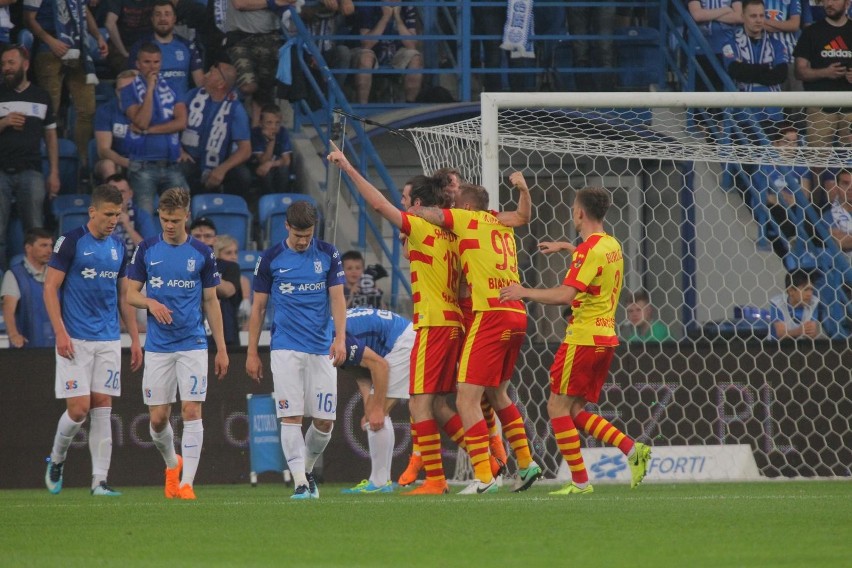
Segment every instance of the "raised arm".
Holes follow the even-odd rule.
[[[398,208],[394,205],[374,186],[361,175],[349,162],[343,153],[332,142],[332,151],[327,158],[329,162],[334,164],[351,179],[362,196],[373,209],[399,229],[402,225],[402,214]]]
[[[409,208],[408,212],[421,218],[434,225],[444,228],[450,229],[443,209],[435,207],[425,207],[418,205],[416,205]]]
[[[517,227],[527,225],[531,218],[531,199],[528,185],[521,172],[515,172],[510,175],[510,180],[514,187],[519,190],[518,205],[516,211],[503,211],[498,213],[497,218],[502,224],[511,227]]]
[[[513,284],[500,290],[500,301],[529,300],[548,305],[570,305],[578,293],[577,289],[571,286],[561,285],[557,287],[544,289],[530,288],[523,287],[519,284]]]

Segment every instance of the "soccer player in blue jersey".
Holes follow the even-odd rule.
[[[165,497],[195,500],[193,485],[200,459],[203,437],[201,407],[207,393],[208,347],[203,321],[202,306],[212,331],[217,350],[214,362],[214,371],[220,381],[228,371],[229,360],[224,339],[222,319],[216,288],[220,280],[212,250],[206,245],[187,234],[186,225],[189,218],[190,193],[181,188],[170,188],[161,195],[158,210],[163,233],[140,243],[130,263],[129,272],[128,301],[134,306],[148,311],[143,398],[149,408],[151,437],[166,463]],[[178,388],[180,392],[183,429],[181,456],[175,454],[174,435],[169,419]],[[145,285],[147,298],[140,291]]]
[[[88,223],[61,236],[55,244],[44,284],[44,301],[56,338],[56,371],[55,386],[56,398],[66,399],[67,409],[59,421],[45,477],[46,488],[53,494],[59,493],[63,484],[63,468],[70,445],[88,415],[90,416],[89,445],[92,461],[92,496],[116,496],[121,494],[106,484],[112,449],[111,411],[112,397],[121,395],[121,346],[118,316],[120,311],[131,338],[131,369],[136,370],[142,365],[142,354],[137,329],[134,309],[126,303],[126,289],[124,243],[112,234],[121,215],[123,198],[118,189],[107,185],[95,187],[92,195]]]
[[[359,365],[370,370],[371,380],[356,378],[364,402],[365,417],[361,424],[367,431],[369,448],[372,467],[370,477],[351,489],[345,489],[343,493],[384,493],[393,491],[393,485],[389,478],[395,440],[395,434],[389,413],[399,399],[409,399],[410,357],[416,335],[410,321],[390,311],[370,308],[352,308],[347,310],[346,333],[346,365]]]
[[[259,384],[263,376],[263,368],[258,352],[259,335],[270,298],[274,309],[271,345],[271,365],[277,414],[282,423],[281,442],[295,485],[294,499],[320,498],[312,468],[329,442],[336,414],[337,396],[337,376],[334,368],[345,361],[346,310],[343,289],[344,275],[339,252],[333,245],[313,237],[318,215],[316,207],[307,202],[297,201],[288,208],[286,215],[287,238],[264,251],[255,268],[254,299],[249,324],[246,373]],[[312,417],[312,422],[304,436],[302,432],[302,417]]]

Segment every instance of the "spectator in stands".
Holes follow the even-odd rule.
[[[116,78],[115,87],[116,97],[98,107],[95,116],[95,137],[99,161],[109,161],[120,167],[126,172],[129,167],[128,154],[125,141],[130,129],[130,120],[119,105],[120,94],[121,90],[130,85],[138,74],[138,70],[123,70]],[[110,175],[116,172],[103,172],[110,166],[95,164],[95,170],[101,170],[101,180],[105,180]]]
[[[815,22],[822,20],[825,16],[824,4],[823,0],[801,0],[800,4],[801,14],[801,29],[808,27]],[[847,17],[852,17],[852,4],[846,10]]]
[[[153,0],[109,0],[109,12],[106,17],[105,26],[109,33],[111,46],[109,57],[109,64],[113,72],[117,74],[128,67],[129,57],[128,49],[136,43],[142,36],[151,32],[152,24]]]
[[[55,116],[48,93],[27,79],[29,64],[27,49],[17,45],[7,45],[0,54],[0,68],[3,74],[3,83],[0,89],[0,269],[6,265],[6,235],[13,201],[24,230],[43,226],[43,207],[46,191],[52,197],[60,191],[58,148]],[[41,142],[45,143],[49,166],[49,173],[46,183],[42,172]]]
[[[613,36],[614,30],[616,7],[610,4],[609,6],[571,6],[567,7],[568,21],[568,30],[571,35]],[[575,67],[597,67],[612,68],[616,67],[616,61],[614,44],[612,40],[582,40],[571,42],[573,51],[574,63]],[[575,80],[579,91],[586,91],[609,92],[615,90],[616,84],[616,76],[612,73],[578,73]]]
[[[131,122],[130,132],[125,140],[129,161],[129,181],[136,194],[139,207],[152,214],[154,197],[159,191],[174,187],[188,187],[177,161],[181,154],[179,134],[187,126],[187,109],[183,101],[178,101],[175,94],[160,73],[162,57],[158,45],[147,43],[139,48],[136,65],[140,74],[120,92],[120,105]]]
[[[216,237],[215,251],[217,262],[220,260],[227,262],[231,262],[238,265],[238,241],[229,235],[220,235]],[[238,317],[239,329],[247,329],[247,324],[251,311],[251,283],[248,277],[241,274],[240,279],[240,286],[241,298],[238,304]],[[237,294],[232,300],[236,303]]]
[[[479,6],[474,2],[471,9],[472,16],[471,29],[473,33],[479,36],[500,36],[504,27],[506,15],[506,9],[500,6]],[[473,68],[480,67],[495,69],[503,68],[503,52],[500,48],[500,39],[493,39],[483,40],[471,44],[471,63]],[[493,72],[474,76],[481,77],[482,92],[503,92],[502,79],[502,74]]]
[[[126,176],[120,173],[116,173],[106,178],[105,183],[116,187],[121,193],[123,198],[122,211],[113,234],[126,243],[126,257],[129,263],[136,246],[143,240],[157,235],[159,231],[151,215],[147,212],[137,207],[133,200],[133,191]]]
[[[758,169],[756,180],[759,189],[766,192],[766,202],[769,212],[779,228],[782,236],[788,239],[794,238],[797,232],[792,213],[793,208],[797,207],[794,192],[796,185],[803,191],[806,198],[810,199],[812,187],[809,168],[802,166],[792,166],[768,164],[761,164]],[[781,158],[794,159],[800,140],[797,128],[789,122],[783,122],[778,125],[777,132],[773,138],[772,143]],[[769,233],[768,238],[773,239],[773,247],[776,253],[783,257],[789,247]],[[793,188],[789,187],[791,183],[795,184]]]
[[[300,15],[312,36],[326,36],[340,33],[344,20],[354,15],[355,11],[353,0],[320,0],[316,4],[302,7]],[[341,69],[349,67],[351,59],[350,48],[343,42],[336,42],[329,39],[318,40],[318,47],[325,61],[330,69]],[[346,78],[342,76],[339,81],[341,86]]]
[[[822,325],[827,314],[826,310],[814,293],[814,289],[808,272],[800,270],[785,274],[786,293],[770,298],[770,337],[775,339],[794,338],[809,338],[813,339],[826,338]]]
[[[240,278],[242,278],[238,263],[216,258],[216,262],[218,271],[220,275],[220,284],[215,287],[222,311],[225,342],[229,345],[240,345],[239,335],[238,312],[242,297]],[[203,217],[194,220],[190,226],[190,235],[208,246],[214,254],[217,240],[215,223],[211,220]]]
[[[715,57],[721,65],[723,47],[728,40],[736,25],[742,23],[742,9],[740,0],[688,0],[688,8],[691,15],[699,27],[708,43],[712,53],[696,53],[696,60],[711,82],[707,84],[697,75],[695,87],[697,91],[724,91],[721,79],[712,67],[711,58]]]
[[[365,261],[361,253],[356,250],[350,250],[343,254],[341,258],[344,272],[344,293],[347,308],[356,307],[366,307],[381,308],[383,291],[375,285],[377,280],[388,275],[386,271],[381,265],[375,265],[365,268]]]
[[[30,347],[52,347],[55,343],[55,335],[44,302],[44,282],[53,246],[53,238],[50,232],[40,228],[27,230],[24,243],[25,256],[21,262],[11,267],[4,275],[0,289],[0,295],[10,346],[15,348]]]
[[[87,144],[92,135],[95,110],[95,94],[94,85],[98,83],[93,60],[87,49],[88,33],[96,39],[100,57],[107,57],[108,48],[89,9],[84,5],[82,11],[76,10],[79,0],[25,0],[23,17],[25,24],[39,42],[34,58],[34,74],[36,83],[48,92],[54,112],[59,113],[63,84],[67,86],[76,114],[73,138],[78,150],[81,164],[86,168],[87,158]],[[57,3],[61,3],[62,9],[58,8]]]
[[[801,80],[805,91],[852,91],[852,52],[848,46],[852,46],[852,24],[846,14],[848,0],[824,0],[825,18],[804,29],[794,50],[796,77]],[[829,146],[835,144],[835,136],[840,145],[849,145],[852,141],[850,134],[850,121],[852,121],[852,112],[847,112],[842,108],[827,108],[809,107],[807,111],[808,121],[807,141],[809,146]]]
[[[204,82],[201,56],[195,45],[188,40],[174,33],[177,20],[175,8],[171,0],[156,0],[152,13],[152,18],[153,31],[145,34],[131,47],[128,61],[132,66],[137,58],[137,53],[141,45],[145,43],[153,43],[159,47],[162,55],[161,74],[181,101],[190,87],[190,76],[195,86],[202,86]]]
[[[277,105],[265,105],[261,110],[261,125],[252,129],[251,134],[251,148],[252,154],[251,165],[259,182],[261,194],[280,193],[285,193],[289,191],[289,185],[292,148],[286,128],[282,124],[281,111]]]
[[[641,342],[645,343],[660,342],[671,339],[668,327],[663,322],[654,319],[654,309],[651,304],[648,292],[644,290],[640,290],[633,293],[629,298],[626,310],[630,329],[626,330],[627,342]]]
[[[832,235],[836,240],[840,249],[846,253],[852,262],[852,171],[844,169],[839,172],[836,177],[836,184],[829,195],[831,205],[826,217]]]
[[[227,53],[238,73],[237,86],[242,94],[253,97],[250,113],[253,125],[258,122],[260,109],[263,105],[275,102],[275,84],[278,61],[278,51],[282,44],[280,27],[281,13],[284,9],[297,2],[295,0],[229,0],[225,20]]]
[[[6,0],[0,4],[0,44],[7,44],[11,43],[11,31],[15,26],[12,20],[10,12],[10,5],[14,5],[17,0]]]
[[[356,51],[354,59],[359,69],[376,69],[382,67],[392,67],[399,70],[406,69],[422,69],[423,65],[421,53],[417,49],[417,10],[411,6],[405,6],[398,0],[390,0],[381,6],[358,6],[356,10],[361,36],[397,35],[406,36],[410,39],[362,39],[361,48]],[[422,73],[403,74],[404,97],[406,102],[415,102],[420,91],[422,83]],[[369,102],[373,75],[369,73],[360,73],[355,76],[356,98],[361,105]]]
[[[181,135],[181,153],[180,160],[184,176],[188,180],[193,193],[218,192],[224,191],[231,194],[246,195],[250,182],[250,175],[244,164],[251,157],[251,133],[248,116],[234,88],[237,80],[237,72],[234,66],[220,62],[211,66],[205,75],[204,86],[191,90],[186,97],[186,107],[188,111],[188,125]]]
[[[797,0],[765,0],[765,30],[774,38],[780,41],[784,47],[786,52],[788,71],[787,78],[781,90],[788,91],[802,91],[802,82],[795,78],[795,67],[793,61],[793,51],[798,38],[801,22],[801,2]]]

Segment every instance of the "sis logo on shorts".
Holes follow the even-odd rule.
[[[152,393],[151,389],[145,389],[144,393],[145,397],[150,399],[152,397]]]
[[[278,409],[281,410],[285,410],[289,409],[289,401],[285,399],[283,399],[278,401]]]
[[[76,380],[69,380],[65,382],[65,390],[67,391],[76,390],[78,387],[78,381]]]

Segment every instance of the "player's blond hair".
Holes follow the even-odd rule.
[[[190,200],[189,192],[185,189],[180,187],[175,187],[166,190],[161,196],[159,202],[158,210],[165,212],[173,211],[179,209],[189,210]]]

